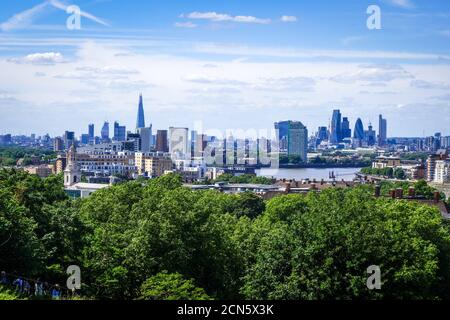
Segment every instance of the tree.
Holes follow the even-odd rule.
[[[195,287],[193,280],[185,280],[181,274],[175,273],[170,274],[166,271],[163,271],[147,279],[142,285],[140,291],[140,299],[147,300],[209,300],[211,299],[202,288]]]
[[[270,225],[260,241],[255,256],[255,262],[246,270],[245,283],[241,291],[247,299],[373,299],[388,298],[427,299],[449,295],[443,288],[449,285],[449,274],[448,270],[450,235],[442,225],[440,215],[437,209],[404,201],[391,201],[380,198],[372,198],[369,188],[357,188],[352,190],[328,189],[319,194],[311,193],[304,199],[307,205],[304,209],[285,210],[283,201],[278,201],[268,205],[268,211],[277,212],[290,212],[289,219],[275,220],[276,215],[270,214]],[[367,275],[366,270],[370,265],[378,265],[382,271],[382,290],[368,290],[366,286]],[[264,215],[256,220],[267,220],[269,215]]]

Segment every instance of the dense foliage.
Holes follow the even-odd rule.
[[[31,157],[36,157],[44,161],[48,161],[48,160],[56,158],[56,156],[54,152],[50,150],[29,148],[24,147],[12,146],[6,147],[0,147],[0,166],[15,166],[18,160],[23,158],[23,165],[28,165],[32,164]]]
[[[0,267],[30,277],[40,277],[52,282],[65,283],[64,269],[71,264],[79,265],[82,271],[83,295],[87,297],[113,299],[312,299],[450,298],[450,234],[437,209],[412,202],[373,197],[373,186],[363,186],[351,189],[332,189],[306,195],[284,195],[265,201],[250,192],[232,196],[211,190],[195,191],[183,187],[179,175],[169,175],[145,182],[129,182],[98,191],[86,199],[71,201],[64,194],[60,176],[41,179],[16,170],[2,170],[0,174]],[[366,287],[367,269],[371,264],[381,267],[382,290],[370,290]]]
[[[361,169],[361,173],[363,174],[370,175],[378,175],[383,176],[389,178],[393,178],[401,180],[406,179],[406,175],[405,171],[401,168],[393,168],[389,167],[383,168],[378,168],[366,167]]]

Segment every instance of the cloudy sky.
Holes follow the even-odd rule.
[[[135,125],[139,92],[143,93],[146,119],[156,129],[178,126],[192,127],[201,120],[204,128],[231,129],[238,128],[271,129],[274,121],[290,119],[302,121],[312,133],[321,125],[328,125],[333,109],[339,108],[344,116],[349,116],[352,128],[357,118],[361,117],[365,126],[370,122],[377,128],[379,112],[388,118],[388,136],[415,136],[430,135],[437,131],[450,136],[450,2],[437,0],[256,1],[216,0],[190,1],[86,0],[67,2],[60,0],[42,0],[24,1],[2,0],[0,6],[0,133],[61,135],[64,130],[75,130],[77,135],[86,132],[88,123],[95,123],[97,135],[103,121],[118,121],[132,131]],[[381,30],[367,29],[367,7],[374,4],[381,8]],[[65,10],[72,4],[81,8],[81,30],[69,30],[65,22],[70,16]]]

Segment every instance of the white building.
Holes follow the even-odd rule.
[[[450,160],[436,160],[435,165],[435,169],[434,182],[439,183],[449,183],[450,181]]]
[[[188,128],[170,127],[169,130],[169,151],[172,157],[172,158],[176,158],[180,159],[190,157],[190,151],[188,135],[189,130]]]

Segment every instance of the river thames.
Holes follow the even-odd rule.
[[[325,180],[331,180],[329,175],[333,172],[337,180],[343,179],[347,181],[353,180],[355,178],[355,174],[359,172],[361,168],[297,168],[287,169],[283,168],[277,169],[266,168],[262,168],[255,171],[258,176],[270,177],[274,177],[280,179],[291,179],[300,180],[309,178],[311,180],[315,179],[318,180],[324,179]]]

